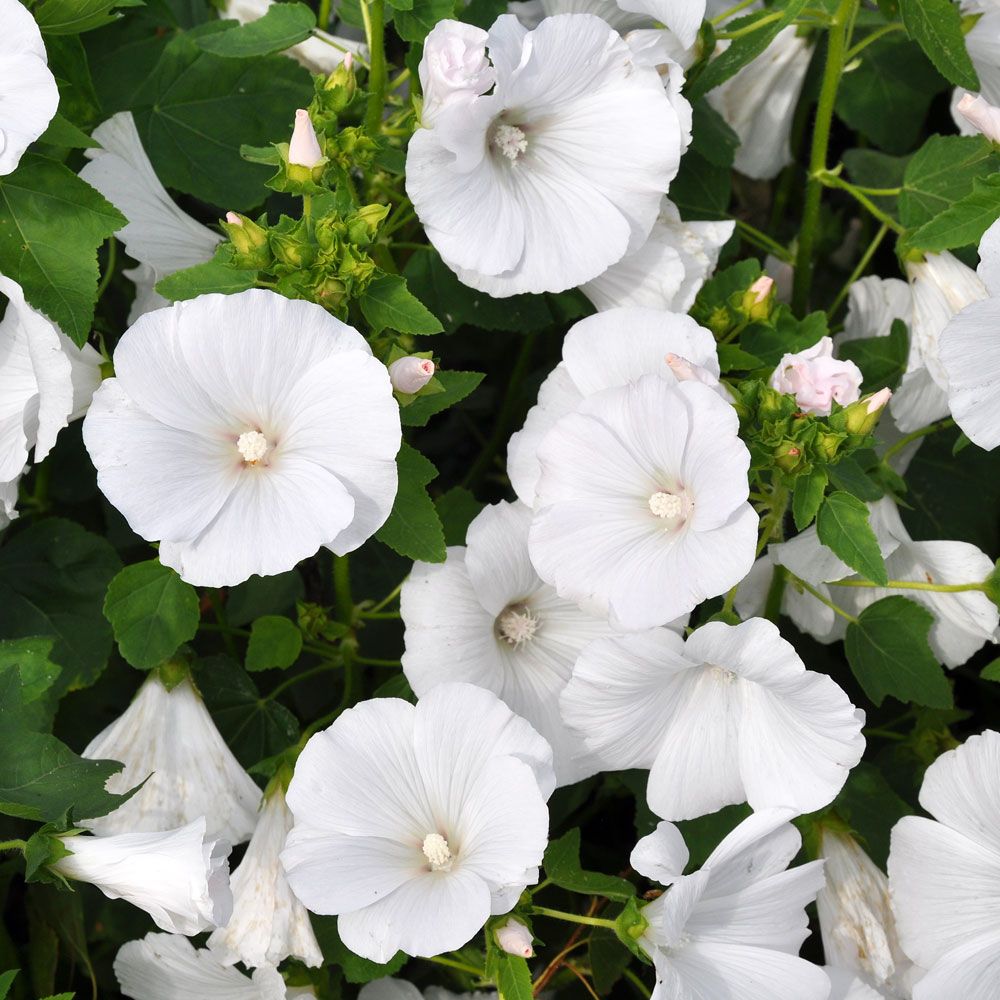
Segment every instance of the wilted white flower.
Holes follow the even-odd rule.
[[[631,864],[638,872],[671,888],[641,910],[649,925],[638,942],[653,961],[657,974],[652,1000],[722,1000],[759,1000],[782,997],[797,1000],[827,1000],[831,984],[822,969],[797,956],[809,930],[805,908],[823,884],[822,862],[811,862],[787,871],[802,842],[797,830],[788,821],[795,813],[782,809],[766,809],[747,818],[719,843],[700,870],[683,875],[690,856],[679,831],[672,823],[660,823],[653,833],[639,841],[632,853]]]
[[[587,397],[548,432],[537,451],[541,467],[528,549],[539,576],[554,586],[559,595],[610,616],[617,628],[638,629],[664,624],[687,613],[706,598],[722,594],[744,577],[753,564],[759,518],[747,501],[749,452],[739,437],[736,411],[714,390],[698,382],[644,375],[634,382]]]
[[[425,38],[419,72],[423,96],[422,117],[426,123],[432,123],[441,110],[456,102],[468,103],[491,88],[496,82],[496,73],[486,54],[487,32],[476,26],[446,19],[436,25]]]
[[[463,47],[460,78],[469,82],[465,90],[425,56],[420,75],[432,93],[451,92],[453,99],[437,107],[409,141],[406,189],[431,242],[463,282],[500,298],[521,292],[559,291],[591,280],[645,241],[657,217],[661,198],[678,169],[682,142],[680,121],[656,70],[636,62],[627,44],[602,20],[586,13],[547,18],[530,33],[512,15],[502,15],[473,52],[468,27],[447,19],[438,23],[431,34],[433,53],[455,40]],[[479,56],[488,50],[496,82],[481,66]]]
[[[935,819],[913,816],[901,818],[892,831],[888,868],[891,898],[903,951],[920,967],[928,970],[913,989],[913,1000],[939,1000],[946,997],[967,1000],[995,1000],[1000,952],[1000,938],[995,919],[1000,907],[1000,828],[996,822],[1000,807],[1000,733],[989,730],[939,757],[926,771],[919,797],[920,806]]]
[[[25,150],[45,132],[58,107],[59,95],[55,79],[47,65],[47,54],[38,26],[26,7],[17,0],[0,0],[0,24],[4,28],[0,38],[0,108],[0,176],[12,173],[16,168]]]
[[[279,857],[294,819],[286,804],[283,788],[276,785],[266,794],[254,832],[242,860],[231,878],[233,901],[232,917],[212,933],[207,946],[219,953],[220,959],[228,965],[239,961],[251,968],[280,964],[286,957],[293,957],[310,966],[322,965],[323,958],[306,910],[291,891]]]
[[[114,971],[124,996],[139,1000],[178,1000],[183,997],[192,1000],[285,1000],[294,997],[314,997],[311,989],[287,988],[281,975],[272,967],[259,967],[250,979],[231,966],[223,965],[214,953],[206,949],[196,949],[187,938],[175,935],[149,933],[144,939],[131,941],[120,948],[114,962]]]
[[[401,592],[401,613],[405,628],[402,667],[416,695],[422,696],[440,682],[464,681],[489,689],[546,738],[553,748],[556,777],[562,785],[596,773],[601,766],[587,751],[581,739],[566,728],[559,715],[559,695],[570,677],[575,658],[590,640],[613,633],[606,619],[591,616],[561,597],[537,576],[527,555],[531,510],[520,503],[502,503],[484,509],[469,526],[466,547],[450,547],[445,563],[416,563]]]
[[[410,394],[419,392],[434,376],[435,366],[432,360],[415,356],[407,356],[396,360],[388,366],[389,374],[393,389],[401,393]]]
[[[755,810],[781,805],[806,813],[824,807],[834,798],[864,750],[864,713],[854,707],[842,689],[827,675],[808,671],[792,645],[782,638],[775,624],[758,617],[734,626],[712,621],[693,632],[687,640],[664,628],[592,642],[581,654],[561,699],[563,718],[610,769],[650,768],[646,800],[657,815],[676,820],[698,817],[730,804],[748,801]]]
[[[963,15],[974,15],[974,19],[967,31],[963,25],[964,43],[979,78],[981,98],[993,105],[1000,103],[1000,10],[992,0],[962,0],[959,5]],[[952,116],[961,134],[972,135],[977,131],[977,125],[969,120],[958,107],[965,93],[961,88],[955,88],[951,103]]]
[[[225,923],[232,914],[233,896],[230,890],[228,857],[231,847],[229,843],[206,836],[206,818],[201,817],[183,827],[171,831],[126,833],[108,836],[64,836],[59,839],[68,854],[50,865],[51,869],[66,878],[91,883],[110,899],[124,899],[150,914],[157,926],[170,933],[192,935]]]
[[[136,284],[136,297],[129,315],[130,324],[144,313],[169,304],[154,289],[158,281],[178,271],[210,261],[222,236],[198,222],[178,207],[160,182],[143,147],[131,112],[119,112],[93,130],[93,137],[102,147],[84,151],[89,161],[80,172],[80,176],[117,207],[129,221],[116,235],[140,266],[122,272]]]
[[[0,291],[8,300],[0,327],[0,488],[3,492],[0,513],[4,523],[13,516],[17,497],[17,481],[27,465],[31,449],[36,463],[44,459],[54,445],[59,431],[71,421],[84,414],[101,379],[99,354],[89,345],[79,348],[46,317],[27,303],[21,285],[0,274]]]
[[[185,679],[168,691],[154,671],[143,684],[129,708],[86,747],[82,756],[92,759],[112,759],[124,763],[124,769],[108,778],[106,790],[119,794],[145,782],[129,800],[107,815],[80,823],[100,835],[169,830],[205,817],[207,834],[237,845],[248,839],[255,826],[260,791],[229,750],[190,680]]]
[[[525,958],[533,957],[534,951],[532,944],[533,936],[525,924],[511,917],[506,924],[495,932],[496,940],[499,947],[508,953]]]
[[[883,992],[873,987],[862,978],[848,969],[828,965],[823,968],[831,982],[832,989],[828,1000],[896,1000],[895,996]]]
[[[391,510],[397,487],[395,456],[401,441],[399,414],[385,367],[373,357],[364,338],[318,305],[253,288],[235,295],[204,295],[143,316],[122,336],[115,353],[116,378],[106,380],[96,394],[84,426],[84,441],[98,471],[98,485],[141,537],[160,541],[159,559],[193,584],[222,587],[287,570],[325,544],[339,555],[355,549],[380,527]]]
[[[829,337],[822,337],[815,345],[801,352],[784,354],[770,379],[770,387],[793,396],[803,412],[829,416],[834,401],[843,407],[860,399],[860,387],[864,377],[855,362],[838,360],[833,357],[833,340]]]
[[[974,129],[994,142],[1000,142],[1000,109],[988,102],[985,98],[965,93],[958,102],[956,110]]]
[[[622,306],[640,307],[685,313],[691,307],[700,288],[715,269],[721,248],[731,237],[735,227],[735,221],[681,221],[678,209],[666,197],[646,242],[595,278],[582,285],[581,289],[600,311]]]
[[[735,155],[734,168],[749,177],[764,180],[772,179],[792,160],[789,139],[794,111],[799,99],[812,53],[809,41],[797,35],[793,26],[781,30],[763,53],[707,95],[707,100],[739,137],[740,143]]]
[[[582,319],[570,328],[563,341],[562,360],[544,381],[539,391],[537,404],[529,411],[523,428],[512,436],[508,445],[507,468],[512,487],[523,502],[530,506],[534,504],[540,469],[537,453],[542,441],[561,418],[570,413],[587,397],[610,387],[624,385],[646,374],[657,374],[671,381],[677,378],[677,362],[671,363],[670,358],[675,357],[706,371],[718,384],[719,366],[714,335],[688,316],[646,308],[617,308]]]
[[[0,530],[8,526],[11,521],[17,518],[16,504],[18,499],[18,492],[20,476],[7,483],[0,483]]]
[[[288,149],[288,160],[290,164],[311,168],[318,166],[324,159],[323,152],[319,145],[318,139],[308,111],[304,109],[298,109],[295,114],[294,126]]]
[[[550,746],[491,692],[466,684],[440,684],[413,705],[398,699],[384,698],[363,702],[339,716],[330,728],[311,737],[299,757],[287,798],[296,820],[282,857],[293,892],[314,913],[339,914],[338,929],[344,945],[376,963],[388,961],[399,949],[412,956],[431,956],[464,946],[492,914],[508,913],[525,887],[537,881],[538,867],[547,842],[548,814],[545,802],[554,785]]]

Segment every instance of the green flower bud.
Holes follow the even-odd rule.
[[[390,210],[388,205],[370,204],[363,207],[345,220],[348,241],[358,246],[367,246],[373,241],[379,227]]]
[[[228,236],[233,248],[233,263],[239,267],[261,269],[269,266],[273,258],[268,242],[267,230],[247,217],[233,212],[228,212],[221,226]]]
[[[892,395],[888,387],[863,398],[845,408],[842,412],[845,427],[849,434],[860,436],[866,436],[872,433]]]

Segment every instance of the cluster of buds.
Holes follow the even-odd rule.
[[[776,310],[776,292],[774,280],[766,275],[760,275],[748,286],[726,289],[723,296],[713,301],[697,303],[692,314],[703,325],[707,327],[721,340],[729,340],[753,323],[766,323],[771,321]]]

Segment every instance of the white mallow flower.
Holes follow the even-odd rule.
[[[314,29],[310,37],[286,50],[284,54],[294,59],[311,72],[329,74],[341,64],[348,53],[367,54],[366,46],[358,41],[330,34],[323,30]],[[226,0],[220,12],[220,17],[237,20],[242,24],[248,24],[264,16],[275,0]]]
[[[1000,733],[987,731],[939,757],[926,771],[919,797],[920,806],[935,819],[913,816],[901,818],[892,831],[888,870],[892,903],[903,949],[910,959],[928,972],[913,989],[913,1000],[996,1000],[1000,971],[1000,929],[997,925],[1000,898]]]
[[[537,453],[542,441],[561,418],[573,412],[584,399],[607,388],[624,385],[646,374],[657,374],[671,382],[677,379],[678,361],[671,365],[670,358],[674,357],[706,371],[717,385],[720,371],[714,335],[688,316],[654,309],[632,307],[610,309],[579,321],[570,328],[563,341],[562,360],[545,380],[539,390],[537,404],[529,411],[523,428],[512,436],[508,445],[507,469],[511,484],[520,499],[530,507],[534,504],[540,469]]]
[[[829,676],[807,670],[792,645],[782,638],[775,624],[758,617],[735,626],[713,621],[696,630],[686,641],[666,628],[592,642],[581,654],[561,699],[562,716],[609,769],[649,768],[647,799],[652,810],[666,819],[683,820],[711,813],[728,804],[747,802],[756,810],[781,805],[805,814],[824,807],[834,798],[864,751],[863,715]]]
[[[253,288],[235,295],[207,294],[143,316],[121,337],[114,355],[116,378],[106,380],[96,394],[84,425],[84,441],[96,467],[99,487],[139,536],[160,541],[159,558],[192,584],[217,587],[238,584],[254,574],[265,576],[287,571],[325,545],[341,555],[360,546],[388,518],[397,488],[396,454],[402,441],[399,413],[386,368],[372,356],[364,337],[318,305]]]
[[[401,592],[401,612],[405,629],[402,667],[415,693],[420,697],[442,681],[465,681],[490,690],[527,721],[552,745],[558,782],[565,785],[601,770],[578,736],[566,728],[559,715],[559,695],[569,679],[576,656],[590,640],[613,634],[605,618],[594,617],[562,598],[536,575],[528,556],[528,534],[532,512],[524,504],[503,502],[484,509],[469,526],[466,547],[450,547],[445,563],[416,563]]]
[[[130,324],[144,313],[168,305],[167,300],[154,291],[157,282],[175,272],[207,262],[211,259],[222,236],[198,222],[178,207],[160,182],[144,149],[130,111],[117,113],[94,130],[93,137],[102,147],[84,151],[89,161],[80,172],[80,176],[117,207],[129,221],[116,235],[130,256],[140,263],[138,267],[124,272],[136,285],[136,297],[129,315]]]
[[[48,67],[45,47],[38,27],[32,15],[19,0],[0,0],[0,24],[4,28],[0,38],[0,153],[0,176],[13,173],[26,149],[45,132],[57,110],[59,97],[56,81]]]
[[[682,221],[677,208],[665,197],[656,221],[647,239],[641,246],[580,288],[600,311],[622,306],[643,307],[685,313],[691,307],[700,288],[715,269],[721,248],[733,235],[735,221]]]
[[[898,319],[910,324],[912,320],[913,298],[909,283],[897,278],[883,278],[872,275],[856,280],[850,287],[844,329],[837,337],[838,344],[851,340],[887,336],[891,331],[892,323]]]
[[[699,870],[683,875],[690,857],[680,832],[672,823],[662,822],[635,846],[630,859],[635,870],[670,888],[641,910],[649,925],[638,942],[654,962],[656,976],[653,1000],[827,1000],[831,983],[822,969],[797,956],[809,929],[805,908],[823,884],[822,862],[812,862],[787,870],[802,844],[799,833],[789,821],[794,814],[790,809],[766,809],[747,818],[723,839]]]
[[[275,968],[270,966],[258,968],[250,979],[232,966],[223,965],[215,953],[206,949],[196,949],[187,938],[176,935],[149,933],[143,939],[131,941],[120,948],[114,962],[114,971],[123,995],[134,1000],[286,1000],[315,996],[310,988],[288,988]]]
[[[511,15],[503,15],[474,44],[469,27],[447,19],[438,23],[427,38],[433,54],[459,39],[463,74],[450,67],[445,75],[425,55],[419,72],[431,94],[449,93],[452,98],[434,109],[410,140],[407,156],[407,192],[432,244],[464,283],[500,298],[522,292],[560,291],[590,280],[645,242],[656,220],[662,198],[678,169],[683,138],[681,123],[656,69],[638,62],[627,45],[607,23],[589,13],[548,17],[530,33]],[[479,65],[476,55],[488,53],[496,80]],[[465,91],[456,83],[456,74],[469,82]]]
[[[231,848],[228,842],[207,837],[205,817],[201,817],[182,827],[170,831],[125,833],[109,836],[64,836],[59,839],[68,854],[51,865],[52,870],[65,878],[94,884],[109,899],[124,899],[147,912],[159,928],[170,933],[192,935],[225,923],[232,913],[233,896],[230,890],[228,858]]]
[[[877,996],[907,997],[913,972],[912,964],[901,951],[890,902],[888,879],[850,834],[824,826],[820,835],[820,857],[824,860],[825,884],[817,896],[817,908],[826,962],[860,978],[863,982],[882,991]]]
[[[833,357],[833,339],[823,336],[815,345],[803,351],[784,354],[768,382],[772,388],[794,396],[802,411],[825,416],[830,414],[833,402],[846,406],[860,399],[860,387],[864,377],[855,362],[838,360]]]
[[[1000,222],[995,222],[982,237],[979,247],[980,261],[978,273],[990,296],[986,300],[969,305],[950,320],[940,337],[939,356],[947,387],[947,402],[956,423],[974,443],[989,451],[1000,445],[1000,322]]]
[[[985,98],[965,93],[959,100],[955,109],[962,119],[973,126],[974,130],[984,135],[993,142],[1000,142],[1000,109],[988,102]]]
[[[358,1000],[498,1000],[498,993],[494,991],[481,991],[462,993],[456,993],[436,985],[427,986],[422,991],[410,982],[390,977],[383,977],[364,984],[358,992]]]
[[[425,123],[433,123],[440,111],[456,102],[468,103],[494,86],[497,77],[494,67],[487,57],[485,45],[488,35],[482,28],[460,22],[446,21],[434,27],[425,39],[419,73],[423,95],[422,118]]]
[[[246,841],[254,830],[260,791],[229,750],[190,680],[185,679],[168,691],[154,672],[143,684],[128,709],[84,748],[83,756],[92,759],[112,759],[124,763],[124,769],[107,779],[107,791],[121,794],[142,783],[137,793],[110,814],[80,823],[101,836],[137,831],[164,831],[205,817],[208,835],[236,844]]]
[[[554,786],[551,749],[544,739],[489,691],[468,684],[450,683],[436,686],[414,706],[402,700],[384,698],[364,702],[343,713],[330,728],[311,737],[299,757],[287,795],[295,821],[282,857],[293,892],[314,913],[339,914],[338,927],[342,942],[355,953],[376,962],[387,962],[398,950],[423,958],[460,948],[476,934],[491,914],[508,913],[527,884],[535,884],[549,829],[546,801]]]
[[[791,26],[779,32],[764,52],[729,79],[708,93],[707,100],[741,139],[734,160],[735,169],[753,179],[771,180],[792,160],[789,143],[793,115],[800,96],[813,50],[808,40],[797,35],[795,27]]]
[[[0,323],[0,488],[3,492],[0,516],[4,522],[13,516],[17,495],[17,481],[24,470],[33,448],[35,463],[42,462],[54,445],[59,431],[71,421],[83,415],[101,381],[101,357],[91,346],[77,347],[50,320],[27,303],[21,285],[0,274],[0,293],[7,297],[6,310]]]
[[[857,975],[848,969],[828,965],[823,968],[831,983],[832,988],[828,1000],[898,1000],[897,995],[887,993],[873,987],[861,977]]]
[[[293,957],[310,966],[321,966],[323,958],[306,910],[291,891],[279,858],[294,819],[287,806],[283,789],[277,785],[268,792],[262,805],[257,824],[242,860],[232,876],[233,911],[231,919],[213,932],[208,941],[209,948],[216,950],[227,965],[240,962],[251,968],[280,964],[286,957]]]
[[[753,565],[759,518],[747,501],[749,452],[738,436],[738,420],[733,407],[712,388],[693,380],[679,382],[656,375],[644,375],[636,381],[589,396],[547,433],[537,453],[541,467],[528,550],[540,577],[554,586],[559,595],[603,614],[609,614],[616,627],[639,629],[661,625],[689,612],[704,599],[722,594],[741,580]]]

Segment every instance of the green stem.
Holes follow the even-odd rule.
[[[325,31],[329,28],[331,11],[331,0],[319,0],[319,6],[317,18],[317,24],[320,29]]]
[[[787,509],[789,497],[788,488],[777,484],[773,489],[770,501],[771,512],[762,520],[760,534],[756,551],[755,558],[759,557],[770,540],[774,537],[776,530],[780,527]]]
[[[904,448],[913,441],[941,430],[954,426],[954,420],[950,417],[919,429],[903,437],[886,449],[881,459],[887,463],[889,458]]]
[[[896,733],[882,728],[874,727],[864,727],[864,733],[866,737],[875,736],[884,739],[894,741],[904,741],[908,738],[902,734]]]
[[[916,590],[945,593],[977,592],[985,592],[987,586],[982,582],[976,582],[960,584],[938,584],[930,582],[897,580],[890,580],[884,585],[868,580],[842,580],[838,581],[829,581],[827,585],[841,587]]]
[[[845,60],[845,65],[851,62],[867,47],[887,34],[899,30],[904,30],[904,25],[897,21],[884,26],[872,32],[854,46],[846,53]]]
[[[853,624],[858,624],[858,619],[831,601],[815,588],[804,580],[789,572],[788,575],[795,586],[801,588],[849,622]]]
[[[107,243],[108,249],[106,267],[99,284],[97,292],[97,300],[100,300],[110,283],[113,277],[115,269],[117,254],[117,239],[113,236],[108,239]]]
[[[404,581],[401,581],[389,594],[366,612],[367,615],[373,615],[383,610],[389,604],[399,596]]]
[[[354,606],[351,591],[349,568],[349,559],[347,555],[334,557],[333,573],[334,595],[334,603],[339,621],[349,626],[353,624]]]
[[[820,185],[842,190],[849,194],[875,218],[898,234],[904,233],[905,229],[897,220],[874,204],[863,189],[843,179],[829,171],[822,169],[818,173],[816,177]],[[869,189],[879,193],[896,190],[894,189]]]
[[[362,1],[362,7],[368,11],[368,19],[367,23],[370,58],[370,68],[368,82],[369,95],[365,118],[365,126],[370,135],[377,136],[381,128],[387,83],[387,72],[385,50],[385,0],[373,0],[369,3]]]
[[[289,688],[303,680],[327,672],[330,668],[329,662],[323,665],[314,667],[304,671],[284,681],[275,687],[265,698],[265,700],[272,700]]]
[[[366,69],[370,69],[368,62],[352,49],[336,42],[328,34],[314,32],[311,37],[324,43],[342,53],[351,55],[353,61]]]
[[[788,249],[762,231],[742,220],[736,219],[736,227],[748,241],[769,252],[784,262],[790,263],[795,259]]]
[[[354,662],[363,665],[377,667],[382,667],[399,668],[401,665],[401,661],[397,659],[393,660],[358,656],[353,657]]]
[[[19,839],[10,839],[12,840],[0,841],[0,851],[16,850],[23,853],[27,845],[26,841]]]
[[[736,39],[753,33],[763,27],[779,19],[784,16],[783,11],[776,11],[762,17],[751,24],[732,32],[716,32],[716,39]]]
[[[861,276],[867,268],[882,241],[888,233],[889,227],[883,222],[849,277],[837,295],[827,312],[828,319],[832,319],[838,309],[849,293],[851,287]]]
[[[741,0],[738,3],[722,12],[722,13],[711,19],[710,23],[714,26],[723,23],[741,11],[752,5],[757,0]]]
[[[813,132],[809,169],[794,277],[793,308],[800,316],[807,310],[811,287],[815,250],[819,232],[821,202],[823,185],[818,176],[826,167],[835,102],[845,63],[849,29],[858,0],[840,0],[830,28],[826,63],[823,75]]]
[[[764,617],[769,620],[776,623],[780,617],[785,589],[788,581],[787,572],[783,566],[775,565],[765,602]]]
[[[632,969],[626,968],[624,971],[625,978],[632,984],[642,997],[648,1000],[651,996],[651,991],[640,978]]]
[[[602,918],[585,916],[533,905],[532,910],[533,914],[577,924],[614,929],[616,925],[615,921]]]
[[[474,975],[480,979],[485,978],[485,971],[469,964],[442,956],[432,956],[425,959],[429,961],[442,966],[454,969]]]

